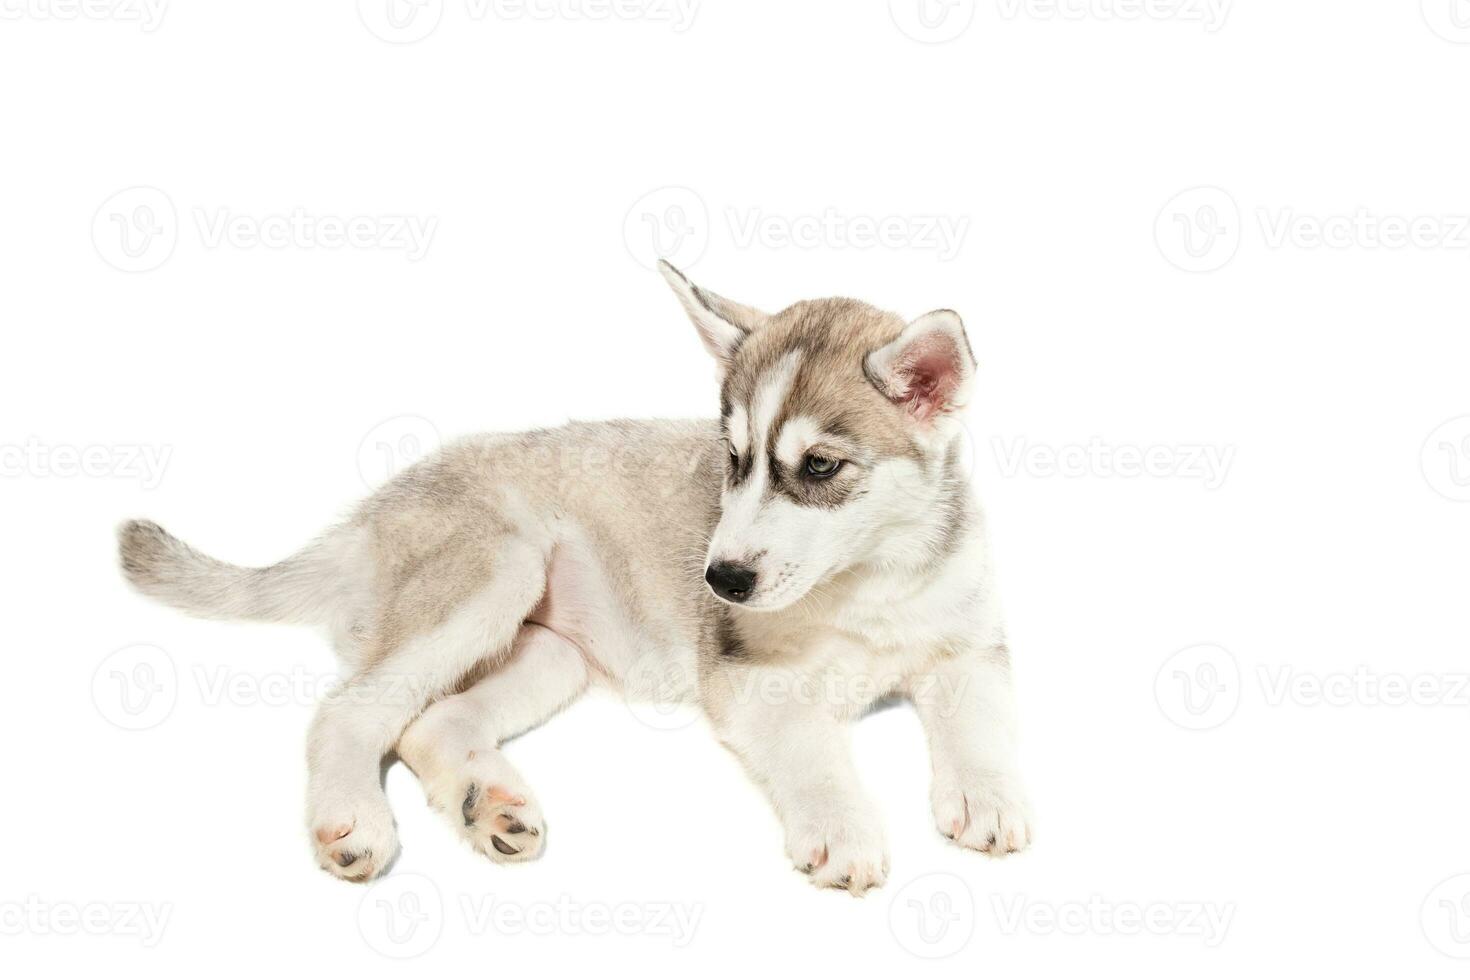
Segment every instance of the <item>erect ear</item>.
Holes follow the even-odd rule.
[[[960,317],[951,310],[938,310],[926,314],[908,325],[898,338],[866,356],[865,367],[869,378],[884,395],[907,410],[918,422],[923,423],[961,408],[967,400],[975,369],[975,363]]]
[[[660,260],[659,270],[670,285],[693,322],[705,347],[718,361],[722,370],[727,366],[735,351],[748,334],[761,327],[768,319],[768,315],[758,310],[729,300],[695,285],[677,269],[667,262]]]

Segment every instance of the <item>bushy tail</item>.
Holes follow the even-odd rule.
[[[118,531],[121,566],[128,580],[139,591],[172,606],[201,617],[309,624],[326,623],[338,601],[345,576],[327,540],[320,541],[278,564],[262,568],[248,568],[225,563],[201,553],[152,522],[134,519],[123,524]]]

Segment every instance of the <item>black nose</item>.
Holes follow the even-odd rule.
[[[744,602],[749,598],[757,577],[755,571],[746,566],[734,563],[719,561],[711,564],[706,571],[705,580],[716,594],[732,602]]]

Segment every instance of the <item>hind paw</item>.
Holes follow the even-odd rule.
[[[461,835],[477,850],[498,863],[507,863],[531,860],[539,856],[544,846],[545,836],[544,820],[539,807],[526,789],[517,785],[501,783],[484,783],[471,779],[461,786],[458,811],[462,823]]]

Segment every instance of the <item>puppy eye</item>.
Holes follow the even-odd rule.
[[[806,476],[816,479],[826,479],[835,474],[841,466],[841,461],[815,455],[809,455],[805,458],[803,470]]]

